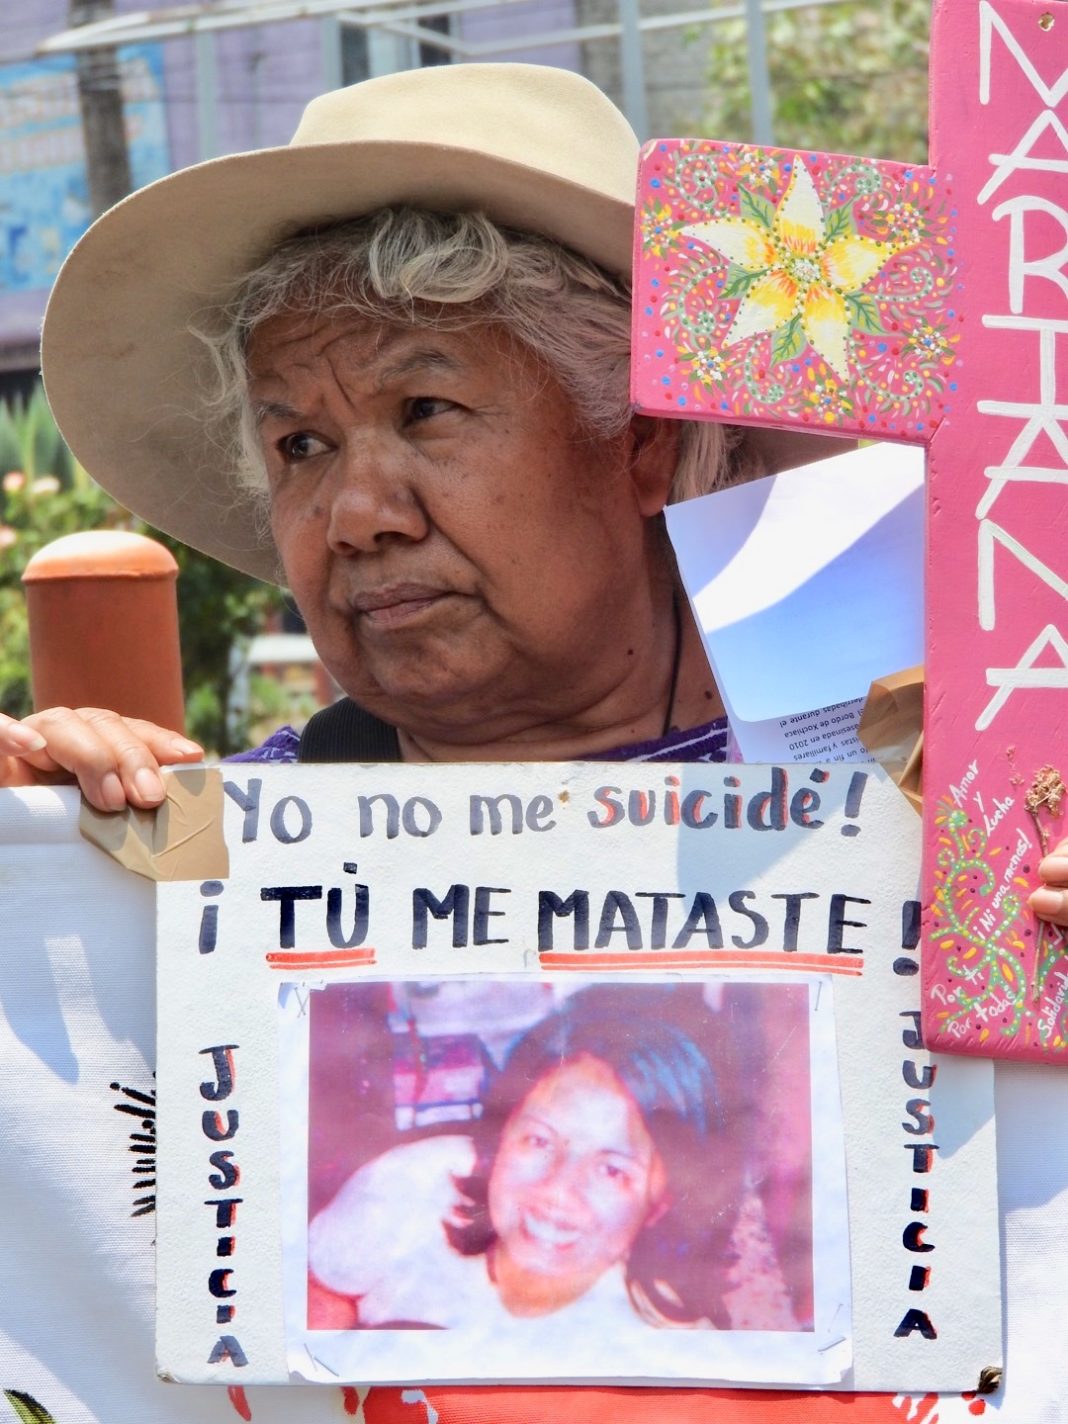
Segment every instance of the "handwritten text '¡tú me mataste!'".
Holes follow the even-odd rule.
[[[337,950],[363,946],[374,934],[373,906],[381,899],[389,928],[403,918],[410,926],[410,949],[449,948],[457,950],[518,942],[546,953],[565,947],[574,950],[757,950],[862,955],[867,924],[855,908],[873,904],[867,895],[794,888],[760,891],[750,888],[672,890],[652,887],[591,889],[573,885],[518,891],[508,886],[464,883],[396,887],[387,885],[374,895],[370,884],[342,878],[359,874],[357,862],[343,862],[341,884],[274,884],[260,887],[258,900],[277,906],[269,934],[280,950],[313,949],[327,943]],[[198,937],[199,954],[214,954],[220,942],[219,921],[223,882],[210,881],[200,888],[213,902],[203,908]]]

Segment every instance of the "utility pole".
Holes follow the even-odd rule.
[[[117,52],[112,46],[76,51],[77,83],[86,157],[90,205],[94,218],[132,191],[132,181],[126,137],[120,75]],[[69,0],[69,25],[73,27],[108,18],[114,11],[114,0]]]

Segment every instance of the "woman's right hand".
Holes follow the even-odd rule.
[[[203,759],[203,748],[183,736],[143,720],[123,717],[104,708],[56,708],[37,712],[20,721],[0,713],[0,787],[76,782],[87,800],[100,811],[118,811],[128,804],[148,810],[162,803],[165,794],[159,771],[162,766],[195,762]]]

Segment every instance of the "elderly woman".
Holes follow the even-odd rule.
[[[402,73],[316,99],[289,149],[231,157],[171,176],[115,208],[80,242],[56,284],[43,337],[47,389],[59,422],[80,459],[124,504],[193,544],[292,590],[321,658],[348,696],[395,731],[404,760],[574,758],[648,747],[713,754],[722,741],[721,703],[679,589],[660,514],[670,496],[710,489],[761,468],[752,449],[727,427],[633,417],[628,398],[630,307],[627,289],[637,142],[619,113],[590,83],[563,70],[476,64]],[[5,749],[46,773],[65,766],[102,808],[159,801],[157,766],[197,755],[163,732],[101,714],[48,712],[6,731]]]
[[[592,85],[565,70],[478,64],[399,73],[313,101],[289,148],[237,155],[178,173],[128,198],[91,228],[60,273],[45,322],[45,384],[61,429],[89,471],[130,509],[209,553],[291,588],[321,658],[352,703],[315,734],[314,757],[423,760],[626,758],[722,759],[726,735],[721,701],[680,591],[660,516],[666,502],[823,453],[785,450],[788,437],[633,415],[628,405],[629,271],[637,142],[620,114]],[[165,730],[93,709],[56,709],[0,725],[0,785],[71,776],[101,809],[160,802],[159,766],[197,759],[200,748]],[[280,737],[263,755],[295,758],[296,738]]]

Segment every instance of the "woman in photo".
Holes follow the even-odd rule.
[[[359,1169],[310,1225],[311,1328],[515,1326],[549,1316],[557,1326],[642,1333],[648,1326],[729,1327],[724,1298],[744,1179],[743,1150],[732,1138],[722,1092],[706,1053],[670,1011],[671,991],[596,986],[582,990],[523,1034],[492,1081],[470,1133],[433,1135],[392,1149]]]

